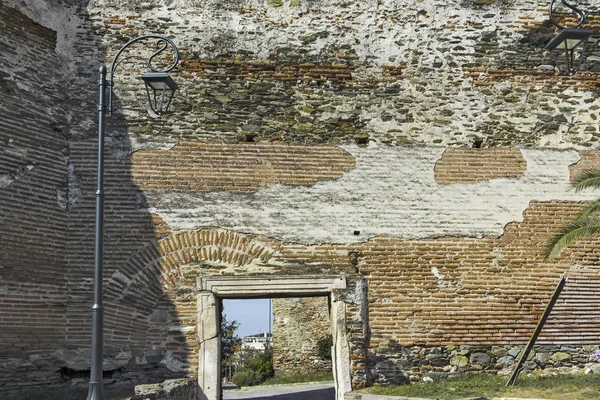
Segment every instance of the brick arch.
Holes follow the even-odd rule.
[[[107,331],[107,335],[120,340],[137,341],[144,342],[145,328],[148,317],[162,297],[172,289],[183,277],[182,267],[202,263],[219,267],[244,268],[268,262],[274,253],[273,249],[253,236],[215,228],[207,228],[173,233],[148,246],[134,255],[126,262],[107,280],[105,295],[107,300],[106,317],[107,326],[113,327],[112,331]]]

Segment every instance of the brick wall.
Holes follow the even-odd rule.
[[[436,182],[439,184],[464,183],[470,183],[482,181],[495,178],[521,178],[527,168],[527,164],[522,155],[519,149],[500,148],[486,149],[460,148],[448,148],[436,164],[434,169]]]
[[[587,170],[594,170],[600,168],[600,160],[597,151],[588,150],[580,151],[581,158],[580,161],[574,164],[569,167],[570,177],[572,181],[576,177],[583,172]]]
[[[595,337],[598,325],[593,316],[598,308],[595,283],[597,270],[590,265],[595,259],[597,239],[582,241],[568,250],[558,261],[543,262],[542,250],[550,235],[581,208],[582,203],[562,202],[532,202],[522,222],[510,224],[502,237],[477,240],[449,238],[412,242],[387,239],[376,240],[365,247],[359,267],[369,282],[369,320],[371,331],[371,374],[382,383],[397,383],[427,374],[455,371],[510,368],[516,360],[519,349],[527,342],[561,275],[566,274],[570,279],[537,342],[540,355],[528,365],[528,369],[568,367],[592,362],[597,343]],[[559,360],[553,356],[560,351],[577,355]],[[579,266],[569,269],[567,260],[578,260]],[[453,357],[464,357],[463,363]],[[405,348],[410,352],[402,355]]]
[[[65,130],[65,112],[58,106],[64,99],[61,89],[62,81],[57,73],[62,67],[62,62],[55,52],[56,32],[39,25],[16,10],[0,2],[0,24],[2,28],[2,50],[0,57],[0,164],[0,291],[0,385],[42,384],[45,375],[54,374],[52,362],[38,361],[40,355],[64,346],[65,311],[67,300],[64,261],[67,239],[67,205],[75,189],[68,186],[68,166],[65,158],[68,154]]]
[[[565,262],[543,262],[542,250],[551,233],[581,207],[578,203],[545,203],[533,202],[525,214],[523,222],[511,224],[500,238],[469,239],[445,238],[417,241],[400,241],[392,239],[378,239],[366,244],[359,268],[369,281],[370,293],[370,322],[373,333],[370,344],[375,347],[385,347],[392,342],[401,345],[441,345],[446,344],[465,345],[469,343],[506,345],[526,343],[562,273],[566,272]],[[539,343],[559,343],[594,344],[594,340],[587,341],[578,335],[564,335],[564,328],[562,333],[551,330],[540,335]],[[558,325],[564,322],[558,310],[551,320]],[[581,253],[587,244],[581,243],[573,251]],[[572,272],[579,276],[570,284],[575,288],[582,272]],[[593,293],[588,298],[587,302],[594,302]]]
[[[138,151],[132,155],[132,170],[134,182],[143,190],[160,189],[195,191],[218,191],[251,192],[279,183],[290,185],[310,186],[321,180],[335,179],[354,167],[354,160],[352,156],[336,146],[295,146],[267,143],[229,145],[209,142],[188,141],[180,144],[166,151]]]

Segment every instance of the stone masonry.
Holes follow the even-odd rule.
[[[328,299],[324,297],[309,298],[273,299],[273,312],[275,317],[273,321],[273,362],[276,375],[295,374],[302,374],[331,371],[331,355],[324,359],[320,357],[318,349],[318,342],[331,336],[331,323],[329,315]]]
[[[344,276],[348,287],[333,294],[344,306],[345,325],[352,387],[404,382],[464,370],[500,371],[511,367],[528,339],[562,274],[570,278],[526,368],[596,368],[600,333],[599,240],[595,237],[573,244],[557,260],[543,261],[546,241],[597,194],[568,191],[570,181],[579,171],[600,166],[598,7],[587,0],[577,3],[592,13],[588,26],[595,30],[582,71],[571,77],[556,75],[548,55],[540,51],[555,32],[548,26],[546,4],[531,0],[502,1],[298,0],[169,1],[81,0],[0,0],[0,112],[0,389],[0,393],[28,385],[44,386],[85,382],[89,365],[94,237],[98,66],[110,62],[120,47],[133,37],[161,33],[177,42],[182,60],[172,74],[180,87],[169,115],[157,116],[149,112],[139,73],[144,68],[132,58],[117,68],[113,114],[107,121],[105,248],[105,372],[108,382],[153,383],[199,375],[198,276]],[[128,55],[147,57],[154,52],[153,41],[129,49]],[[314,312],[328,313],[323,303]]]

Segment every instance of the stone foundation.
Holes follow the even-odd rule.
[[[408,347],[378,348],[372,352],[370,360],[370,371],[375,383],[382,384],[400,384],[419,381],[426,377],[436,380],[456,373],[471,372],[482,372],[504,374],[511,374],[525,346],[456,346],[450,345],[435,347]],[[600,373],[600,362],[597,354],[600,350],[600,346],[540,345],[535,347],[529,354],[523,368],[523,372],[546,371]]]
[[[84,387],[88,385],[90,373],[90,348],[66,348],[55,351],[51,356],[42,352],[30,351],[25,351],[18,354],[1,354],[0,359],[0,391],[14,392],[25,388],[38,387],[61,386],[67,384]],[[105,345],[104,354],[104,383],[108,385],[117,382],[134,384],[152,382],[160,382],[166,379],[185,377],[185,373],[178,369],[181,363],[174,359],[170,353],[164,349],[120,348]]]

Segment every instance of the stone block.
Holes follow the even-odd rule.
[[[478,353],[473,353],[471,354],[469,359],[470,363],[474,365],[487,366],[491,361],[491,357],[488,353],[476,352]]]
[[[492,346],[490,353],[494,356],[498,358],[506,356],[508,354],[508,350],[504,347],[498,346]]]
[[[514,357],[509,356],[506,356],[499,358],[497,361],[498,364],[502,366],[509,366],[515,363],[516,361]]]
[[[552,353],[551,359],[556,362],[562,362],[571,359],[571,355],[567,353],[561,352],[557,352],[553,354]]]
[[[183,379],[179,379],[167,380],[161,383],[138,385],[135,388],[135,395],[131,397],[131,400],[197,400],[198,396],[198,388],[196,379],[192,378],[187,378]]]
[[[450,365],[459,367],[463,367],[468,365],[469,363],[469,359],[465,356],[460,355],[458,356],[452,357],[450,361]]]

